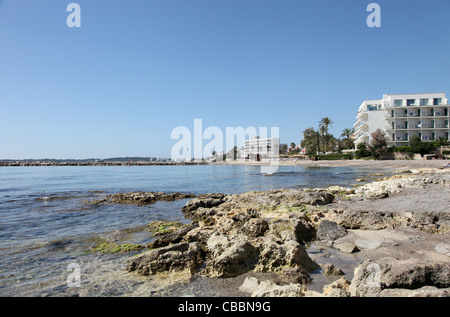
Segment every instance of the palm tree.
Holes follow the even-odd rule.
[[[354,128],[350,129],[347,128],[342,131],[341,137],[344,138],[343,141],[343,143],[344,147],[349,149],[353,148],[354,144],[353,135],[355,131]]]
[[[329,127],[330,127],[335,123],[329,117],[325,117],[321,119],[319,123],[319,127],[324,127],[326,132],[325,131],[325,135],[328,135],[328,131]]]
[[[347,129],[344,129],[341,135],[341,137],[342,137],[346,139],[350,139],[354,133],[354,128],[350,129],[346,128]]]
[[[335,123],[328,117],[323,117],[319,122],[319,128],[321,133],[323,133],[325,144],[324,143],[326,150],[329,146],[329,140],[328,136],[329,128],[330,127]]]
[[[326,127],[324,125],[320,125],[319,127],[320,137],[322,145],[322,152],[324,153],[326,152],[327,140],[327,132],[328,134]],[[320,148],[319,149],[320,151]]]

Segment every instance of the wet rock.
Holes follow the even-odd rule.
[[[323,264],[322,269],[324,274],[327,275],[344,275],[344,273],[341,269],[336,267],[333,264],[329,263],[328,263],[324,265]]]
[[[225,194],[215,193],[211,193],[213,194],[208,194],[199,196],[196,198],[186,203],[186,205],[182,207],[182,212],[187,214],[188,215],[194,215],[196,210],[200,208],[211,208],[220,205],[226,201],[226,196]]]
[[[132,192],[130,193],[120,193],[107,196],[108,202],[112,203],[125,204],[130,204],[139,206],[143,206],[154,203],[157,201],[172,201],[181,199],[192,198],[196,195],[189,194],[173,193],[169,194],[161,192]]]
[[[289,284],[307,284],[311,283],[312,280],[310,276],[307,271],[301,268],[284,268],[282,272],[285,278],[284,280]]]
[[[204,261],[204,256],[202,251],[198,244],[194,242],[195,243],[180,243],[153,250],[141,254],[128,260],[127,267],[127,272],[136,272],[142,275],[152,275],[161,272],[177,272],[186,271],[193,273],[197,266],[198,266]]]
[[[350,242],[345,242],[343,243],[339,243],[341,244],[334,245],[334,247],[342,252],[350,254],[355,252],[359,251],[355,244]]]
[[[147,226],[145,230],[152,232],[155,236],[159,236],[168,234],[173,232],[177,230],[184,225],[180,222],[162,221],[155,221],[147,225]]]
[[[333,241],[343,237],[347,235],[347,232],[345,228],[339,225],[335,222],[328,220],[322,220],[319,225],[319,226],[317,230],[317,240]]]

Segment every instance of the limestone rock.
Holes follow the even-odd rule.
[[[358,251],[358,249],[354,243],[349,242],[345,242],[343,243],[339,243],[341,244],[334,245],[334,247],[342,252],[350,254]]]
[[[269,234],[269,236],[259,237],[255,244],[259,254],[259,258],[254,271],[261,272],[278,272],[287,267],[299,267],[309,272],[310,272],[319,267],[309,256],[302,245],[297,242],[292,240],[287,240],[280,244],[275,237]]]
[[[324,274],[327,275],[344,275],[344,273],[341,269],[336,267],[333,264],[329,263],[328,263],[324,265],[323,264],[322,269]]]
[[[323,289],[324,290],[322,295],[326,297],[350,297],[351,295],[349,291],[350,281],[349,281],[344,278],[342,278],[328,285],[325,285]]]
[[[305,242],[310,241],[315,237],[315,229],[313,225],[303,219],[295,218],[290,218],[286,219],[275,219],[270,223],[270,227],[269,234],[276,236],[282,241],[293,240],[301,243]]]
[[[355,269],[354,277],[350,286],[350,291],[352,295],[361,297],[378,296],[384,289],[417,289],[426,286],[431,286],[441,288],[446,288],[450,287],[450,263],[427,263],[412,259],[408,260],[394,260],[390,259],[385,260],[381,259],[376,262],[368,260]]]
[[[200,196],[186,203],[186,205],[182,207],[182,212],[191,217],[198,220],[199,216],[195,212],[200,208],[210,208],[218,206],[222,204],[226,201],[226,195],[222,194],[210,194],[206,195]]]
[[[318,229],[317,230],[317,239],[320,240],[333,241],[343,237],[347,235],[347,232],[345,228],[339,225],[335,222],[328,220],[322,220],[319,225]]]
[[[161,272],[173,272],[188,271],[192,273],[198,265],[200,265],[203,261],[203,255],[201,249],[197,243],[180,243],[145,252],[135,257],[133,257],[128,260],[127,267],[127,272],[136,272],[142,275],[152,275]]]
[[[169,194],[161,192],[156,193],[154,192],[132,192],[130,193],[120,193],[106,196],[110,202],[114,203],[123,204],[131,204],[139,206],[143,206],[154,203],[157,201],[172,201],[180,199],[192,198],[196,195],[188,194],[175,193]]]
[[[225,235],[218,235],[215,233],[210,236],[207,242],[207,247],[211,258],[208,262],[206,267],[203,271],[204,274],[211,277],[233,277],[253,269],[258,259],[258,254],[256,248],[242,235],[236,235],[232,237],[229,237]]]
[[[450,256],[450,244],[440,243],[435,247],[436,252],[443,254],[448,254],[446,255]]]
[[[258,287],[259,286],[259,282],[257,278],[253,277],[247,277],[244,281],[244,282],[239,288],[240,291],[242,292],[253,293]]]
[[[166,246],[170,244],[175,244],[180,242],[187,233],[196,228],[199,226],[198,223],[194,223],[184,227],[177,231],[170,233],[159,238],[154,241],[147,246],[148,249],[158,248]]]
[[[251,297],[303,297],[306,289],[299,284],[292,284],[280,286],[273,283],[269,281],[261,281],[258,286],[256,290],[252,293]]]
[[[307,284],[311,283],[312,280],[310,276],[307,271],[301,268],[284,268],[282,272],[288,284]]]
[[[269,224],[267,220],[259,218],[252,218],[241,227],[240,233],[244,234],[245,235],[251,239],[264,235],[269,228]]]

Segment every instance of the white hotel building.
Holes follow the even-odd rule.
[[[258,156],[262,158],[277,156],[279,155],[280,142],[280,138],[260,138],[257,136],[244,141],[243,154],[244,158],[254,156]]]
[[[378,129],[384,130],[390,139],[389,146],[399,146],[408,145],[411,137],[416,136],[425,141],[431,141],[440,138],[444,138],[450,141],[449,131],[450,108],[445,93],[429,93],[427,94],[406,94],[402,95],[398,94],[384,94],[382,99],[378,100],[367,100],[362,103],[358,111],[356,124],[354,124],[355,132],[354,136],[356,145],[362,142],[370,143],[371,139],[371,134]]]

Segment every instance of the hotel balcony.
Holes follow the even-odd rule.
[[[387,118],[390,120],[396,118],[429,118],[433,117],[442,118],[450,118],[449,114],[441,113],[434,113],[436,114],[428,113],[420,113],[422,114],[414,113],[409,113],[407,114],[394,114],[394,116],[391,115],[393,114],[389,114]]]

